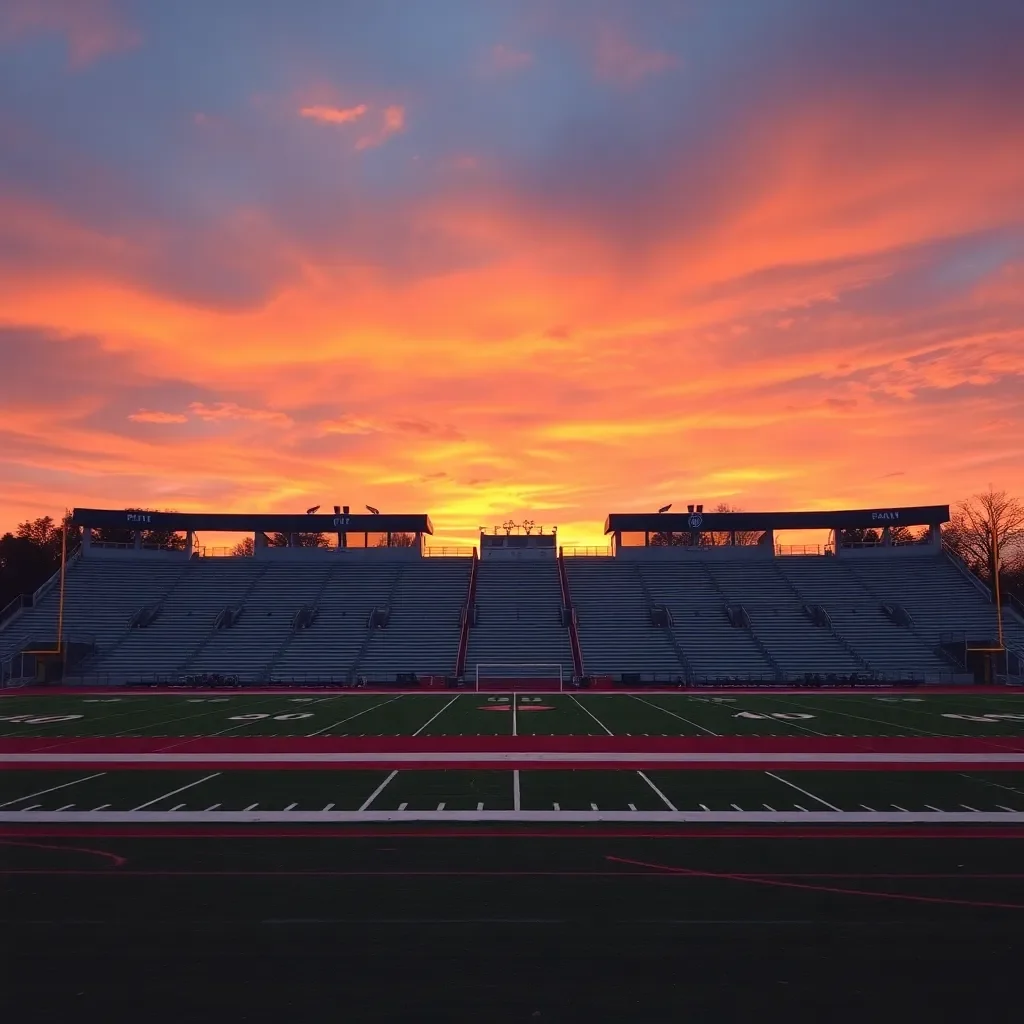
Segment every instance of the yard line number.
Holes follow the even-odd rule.
[[[806,713],[800,713],[778,712],[762,714],[748,711],[741,711],[733,715],[734,718],[752,719],[759,720],[773,719],[780,720],[806,720],[815,718],[815,715]]]
[[[58,716],[40,716],[28,714],[20,714],[22,715],[4,716],[0,716],[0,722],[8,722],[20,724],[32,724],[30,725],[57,723],[80,719],[85,716],[77,714]]]
[[[1015,721],[1024,721],[1024,714],[1010,713],[993,713],[982,715],[976,715],[956,713],[943,713],[941,717],[952,719],[990,723],[994,724],[1004,720]]]
[[[271,719],[274,721],[288,721],[304,719],[315,716],[312,713],[307,712],[303,713],[288,713],[273,715],[266,713],[253,713],[230,716],[228,720],[247,721],[253,721],[267,719]]]

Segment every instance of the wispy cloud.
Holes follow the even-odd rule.
[[[123,20],[112,0],[5,0],[0,6],[0,42],[15,42],[40,34],[58,34],[66,38],[70,63],[73,69],[81,69],[110,54],[134,48],[140,44],[141,36],[138,30]]]
[[[304,118],[327,124],[346,124],[354,122],[363,117],[369,109],[365,103],[346,108],[324,105],[303,106],[299,110],[299,115]]]
[[[174,413],[163,411],[142,409],[129,415],[128,419],[134,422],[157,424],[179,424],[188,422],[188,417],[182,413]]]
[[[375,131],[359,139],[356,145],[357,149],[362,150],[379,146],[392,136],[404,130],[406,117],[404,108],[399,105],[392,105],[385,108],[382,112],[380,125]]]
[[[677,58],[662,50],[645,49],[635,43],[622,31],[607,25],[603,25],[598,29],[594,52],[595,69],[599,77],[627,84],[634,84],[645,78],[663,73],[677,66]]]

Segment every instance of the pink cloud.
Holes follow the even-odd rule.
[[[158,424],[178,424],[187,422],[188,418],[185,414],[143,409],[129,415],[128,419],[134,422]]]
[[[642,49],[621,33],[608,26],[603,26],[599,29],[594,54],[595,67],[599,77],[625,84],[633,84],[647,77],[665,72],[676,66],[678,60],[670,54],[660,51]]]
[[[405,109],[399,105],[393,105],[384,108],[382,123],[377,131],[360,139],[355,146],[360,150],[376,147],[380,145],[393,135],[403,130],[405,126]]]
[[[188,407],[188,411],[192,416],[205,422],[245,421],[270,423],[289,427],[293,422],[286,414],[266,409],[247,408],[232,402],[223,402],[211,403],[193,402]]]
[[[311,105],[300,108],[299,113],[301,117],[327,124],[345,124],[354,122],[364,116],[368,112],[367,104],[360,104],[355,106],[344,108],[326,105]]]
[[[110,0],[8,0],[0,6],[0,42],[7,40],[15,41],[38,34],[54,33],[64,35],[67,39],[71,66],[76,69],[84,67],[109,54],[133,48],[139,44],[141,37],[137,31],[122,21]]]

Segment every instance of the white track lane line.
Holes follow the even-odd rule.
[[[567,695],[575,702],[578,707],[582,710],[605,731],[606,734],[610,736],[614,735],[612,731],[606,726],[576,698],[574,694],[568,693]]]
[[[667,797],[649,778],[642,770],[638,770],[637,774],[655,793],[659,797],[669,810],[674,811],[678,810]],[[635,809],[632,804],[629,809]]]
[[[362,715],[391,703],[401,698],[405,694],[398,694],[397,696],[390,699],[374,705],[324,728],[308,734],[306,738],[311,738],[330,731],[337,727]]]
[[[359,808],[360,811],[366,811],[377,797],[378,797],[398,773],[398,770],[394,770],[383,781],[370,795],[366,800]]]
[[[633,693],[626,694],[649,707],[656,709],[700,730],[703,732],[713,736],[719,736],[719,734],[659,705],[647,701]]]
[[[46,789],[25,795],[2,804],[0,804],[0,808],[6,808],[13,804],[75,785],[89,780],[94,779],[106,774],[106,772],[101,772]]]
[[[411,735],[414,737],[418,736],[436,719],[449,707],[458,700],[461,694],[457,694],[438,711],[422,726]]]
[[[788,786],[834,811],[842,813],[841,809],[808,791],[796,785],[767,770],[765,774],[774,779]]]
[[[221,775],[221,772],[215,772],[196,781],[169,792],[138,806],[131,809],[133,811],[140,811],[174,795],[194,787]]]

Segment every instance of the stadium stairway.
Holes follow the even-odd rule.
[[[869,671],[868,663],[852,651],[848,643],[828,629],[815,624],[804,611],[805,601],[779,569],[776,558],[705,562],[707,570],[729,602],[742,605],[746,611],[754,637],[760,641],[770,658],[787,678],[802,677],[807,673],[847,675]]]
[[[316,606],[317,615],[314,622],[307,628],[293,632],[270,666],[269,673],[274,681],[343,682],[352,679],[357,661],[367,639],[370,614],[375,607],[386,605],[401,571],[409,563],[396,561],[376,562],[342,558],[330,576]]]
[[[750,631],[732,625],[725,611],[726,597],[702,561],[688,559],[638,563],[641,575],[652,597],[670,609],[674,622],[672,629],[690,665],[695,682],[724,677],[775,679],[778,669]]]
[[[370,680],[388,680],[400,673],[411,672],[436,675],[450,675],[454,670],[458,650],[461,612],[466,595],[471,562],[470,558],[436,556],[410,562],[405,566],[390,597],[390,615],[386,628],[372,628],[364,651],[356,667],[356,673]]]
[[[616,675],[626,672],[640,674],[642,678],[673,680],[686,675],[686,667],[679,657],[667,632],[652,623],[649,615],[650,601],[635,564],[610,557],[581,556],[565,558],[565,566],[577,618],[579,639],[586,671],[591,675]]]
[[[858,576],[839,564],[843,559],[811,555],[786,557],[778,561],[779,569],[809,603],[821,605],[828,614],[837,633],[850,643],[872,670],[888,675],[933,678],[950,671],[954,666],[935,652],[935,645],[913,630],[895,624],[881,610],[881,601],[868,590]]]
[[[466,670],[473,675],[477,665],[561,665],[564,679],[572,678],[573,662],[567,627],[561,624],[561,589],[557,565],[554,560],[521,561],[484,558],[479,564],[476,596],[477,618],[470,630]]]

